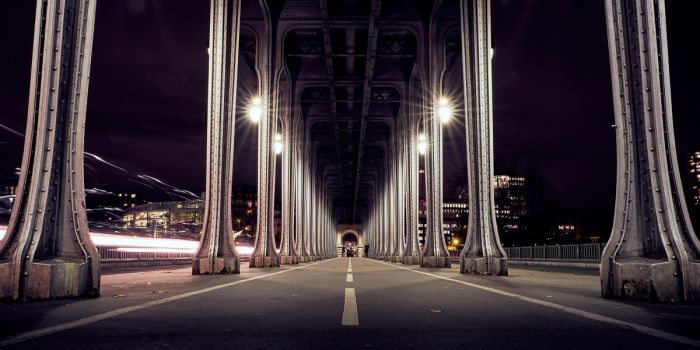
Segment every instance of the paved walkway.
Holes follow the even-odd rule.
[[[32,349],[193,349],[197,348],[260,349],[372,348],[376,349],[493,348],[667,348],[680,349],[700,346],[700,307],[620,302],[599,298],[599,277],[591,270],[536,267],[511,267],[509,277],[461,275],[454,269],[426,269],[359,258],[340,258],[276,269],[244,269],[240,275],[210,276],[192,276],[188,268],[138,270],[111,272],[102,278],[102,298],[0,304],[0,347]]]

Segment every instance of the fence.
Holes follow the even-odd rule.
[[[576,244],[554,245],[510,247],[504,247],[504,248],[509,259],[536,260],[561,260],[584,261],[599,261],[604,247],[606,243],[588,243],[586,244]]]
[[[100,256],[100,260],[106,262],[126,261],[143,260],[190,260],[194,257],[194,252],[186,251],[179,251],[177,249],[158,251],[147,251],[136,249],[127,249],[119,247],[109,246],[98,246],[97,248]]]

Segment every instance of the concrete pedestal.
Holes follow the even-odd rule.
[[[469,273],[487,275],[507,275],[507,259],[503,258],[487,258],[482,257],[478,258],[460,258],[460,273]]]

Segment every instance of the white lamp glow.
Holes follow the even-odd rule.
[[[441,97],[438,102],[438,114],[442,123],[447,123],[450,119],[452,115],[452,109],[449,105],[449,101],[445,98]]]
[[[249,116],[252,122],[257,123],[260,121],[263,112],[261,99],[258,97],[254,97],[252,100],[248,110]]]
[[[281,153],[283,149],[282,137],[280,134],[276,134],[274,140],[275,138],[274,146],[274,150],[275,154],[281,154]]]
[[[425,135],[424,134],[420,134],[418,137],[418,142],[417,147],[419,154],[423,155],[426,153],[427,149],[427,140]]]

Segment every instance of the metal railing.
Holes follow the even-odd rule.
[[[509,259],[552,260],[593,261],[599,261],[604,247],[606,243],[587,243],[585,244],[546,245],[538,246],[504,247],[504,248]]]
[[[194,257],[194,252],[178,252],[174,251],[170,252],[163,252],[125,251],[120,249],[120,247],[100,246],[97,247],[101,261],[107,262],[143,260],[190,260]]]

